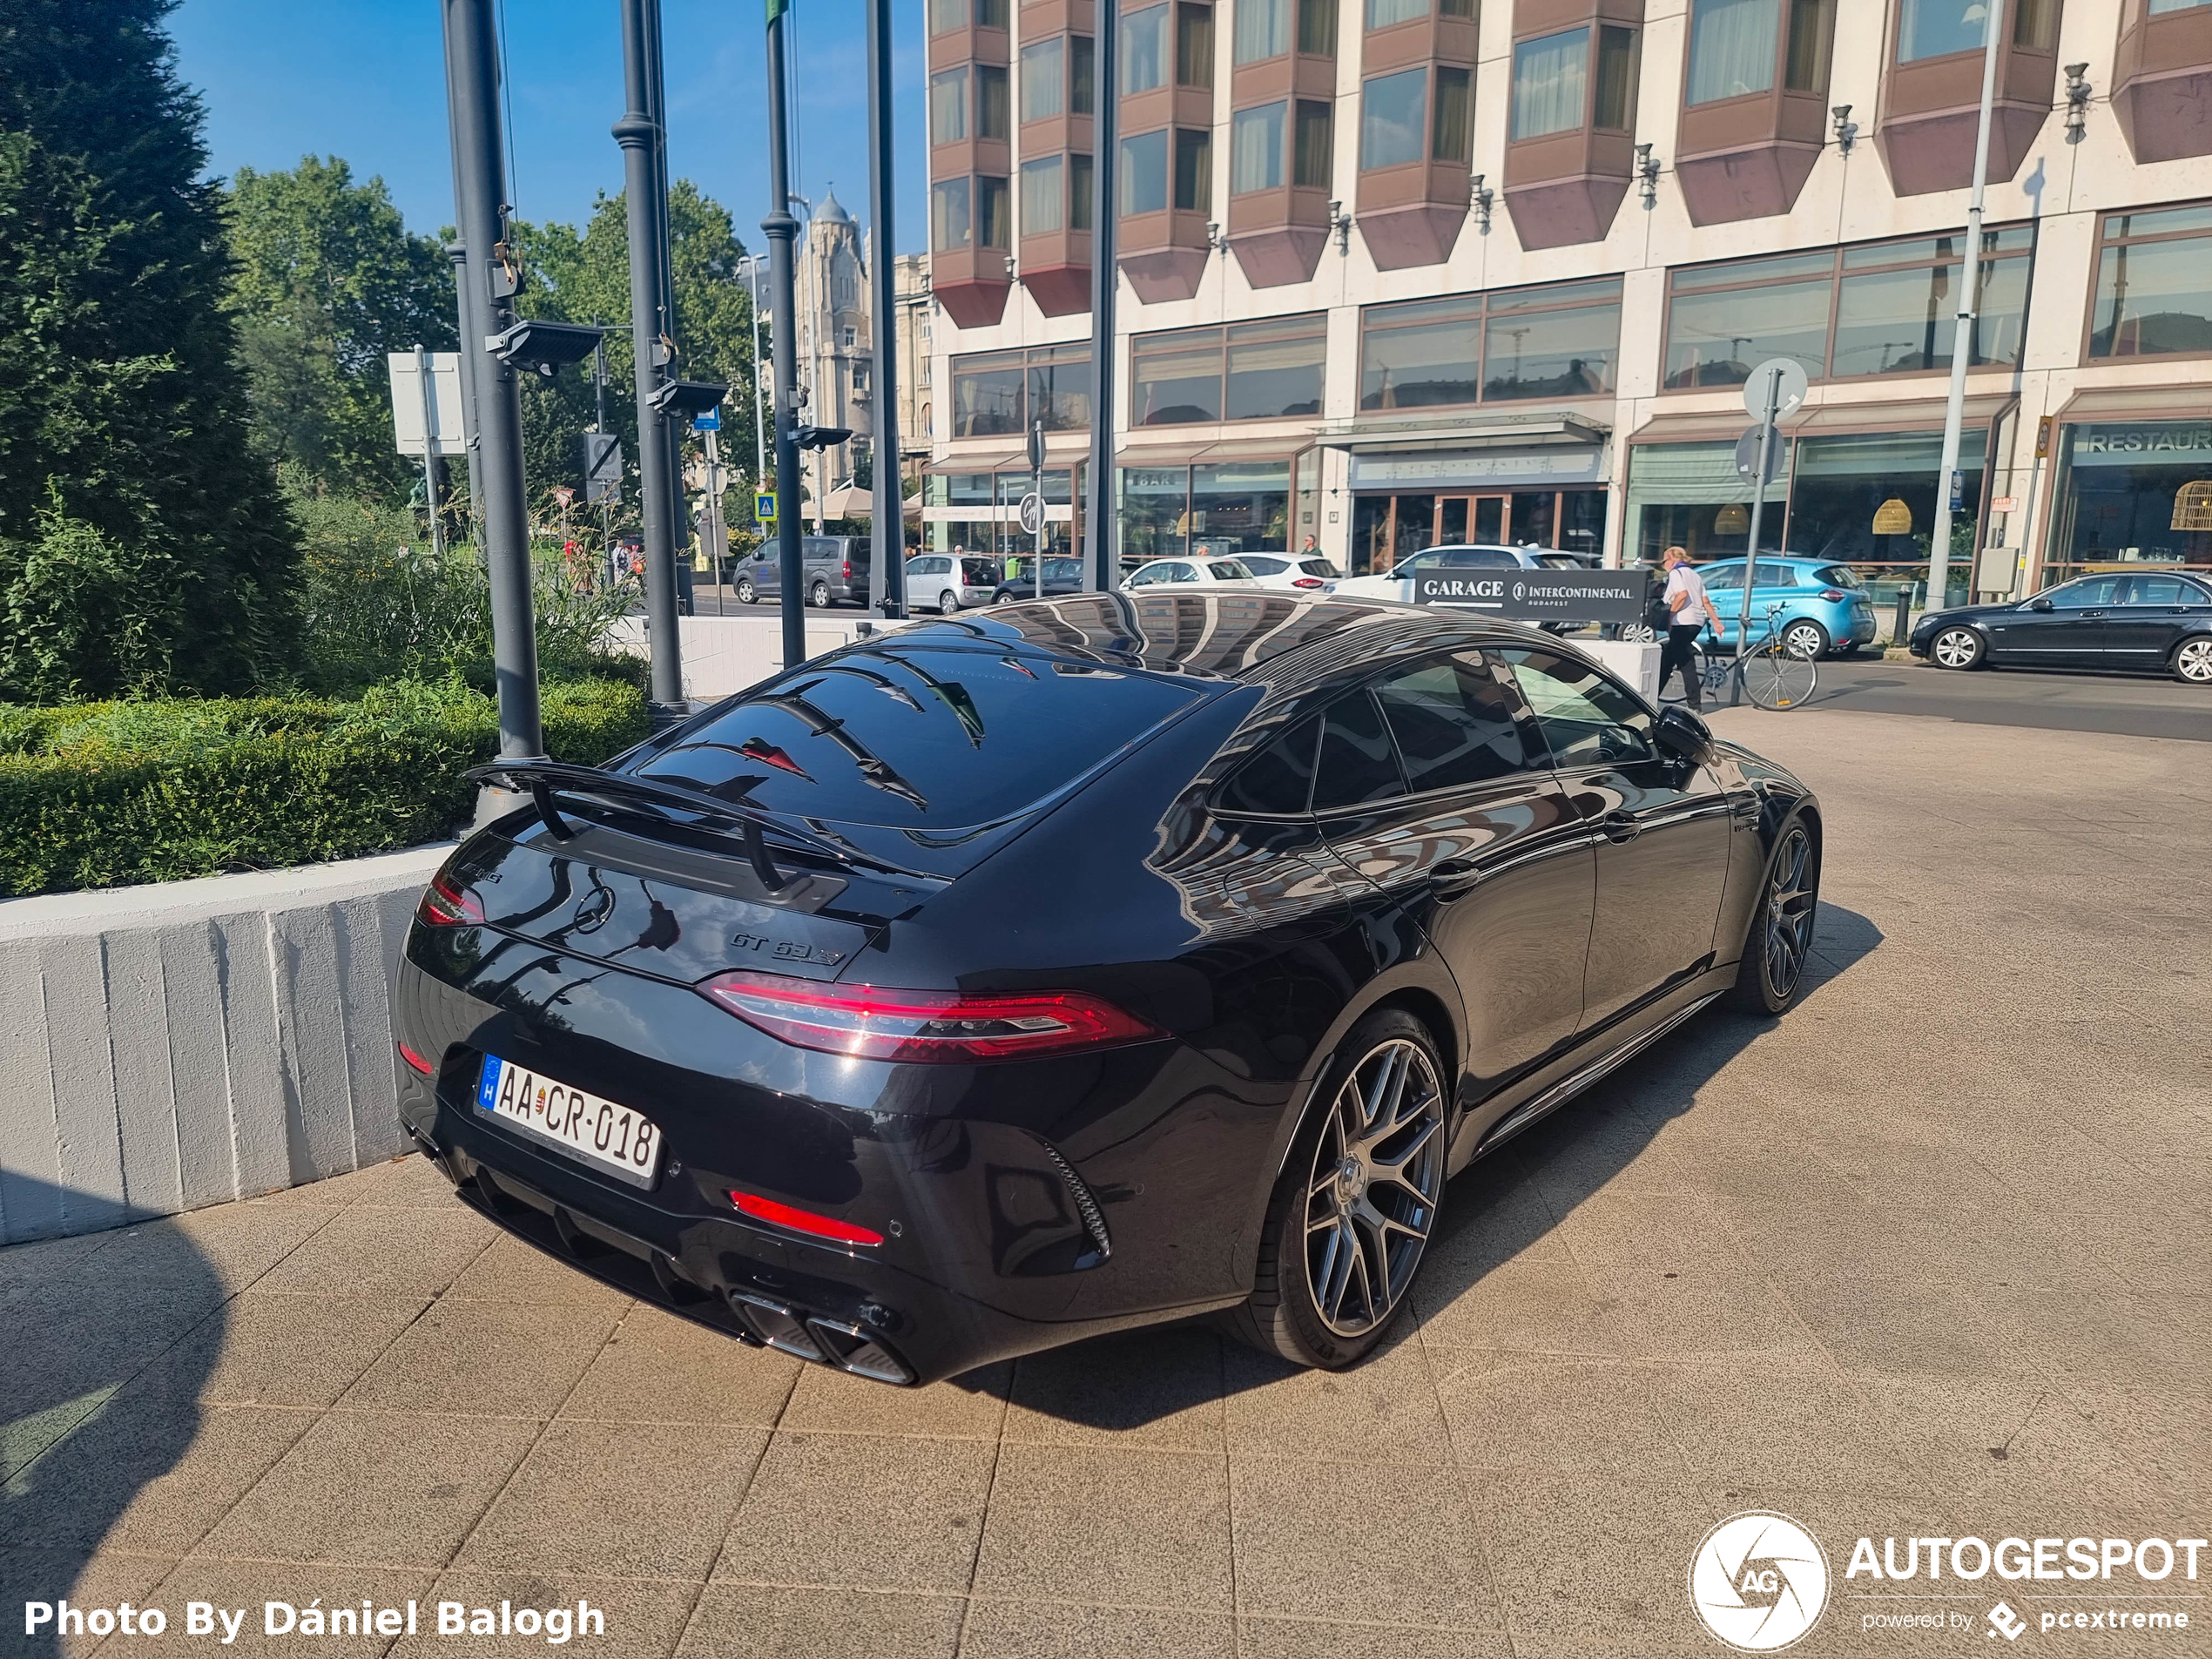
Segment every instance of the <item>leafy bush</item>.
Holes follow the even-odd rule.
[[[298,698],[84,704],[63,707],[0,707],[0,895],[108,887],[360,856],[443,838],[471,814],[475,790],[462,773],[497,754],[497,711],[491,699],[455,679],[374,686],[354,701]],[[644,697],[631,683],[592,675],[546,685],[542,703],[547,750],[557,759],[595,765],[642,740],[650,729]]]

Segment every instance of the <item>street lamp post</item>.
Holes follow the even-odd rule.
[[[1109,592],[1116,587],[1115,402],[1116,305],[1117,297],[1118,13],[1102,10],[1094,44],[1094,130],[1091,310],[1094,325],[1090,382],[1091,442],[1085,501],[1086,536],[1089,550],[1086,587]]]
[[[869,0],[867,32],[870,99],[873,325],[873,587],[880,614],[888,619],[904,616],[903,502],[897,401],[894,210],[895,183],[892,145],[893,85],[891,0]]]
[[[667,374],[665,293],[668,248],[658,145],[658,9],[655,0],[621,0],[626,110],[611,131],[624,152],[643,528],[651,701],[670,712],[683,702],[675,552],[675,506],[672,434],[651,398]]]
[[[492,0],[443,0],[444,44],[458,193],[455,212],[467,256],[461,350],[464,362],[473,359],[478,440],[470,486],[484,524],[502,759],[538,759],[544,755],[540,714],[518,388],[516,367],[486,346],[516,321],[513,300],[520,277],[506,241],[506,183],[500,145],[498,48]]]
[[[796,352],[793,246],[799,225],[789,211],[790,185],[786,100],[786,15],[791,0],[767,0],[766,54],[772,212],[760,222],[770,248],[773,374],[772,402],[783,663],[788,669],[806,660],[806,650],[796,399]]]

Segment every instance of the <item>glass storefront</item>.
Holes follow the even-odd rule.
[[[1752,485],[1737,471],[1732,442],[1658,443],[1638,444],[1630,450],[1627,502],[1628,523],[1623,551],[1628,559],[1656,563],[1667,546],[1682,545],[1695,561],[1743,556],[1748,546]],[[1767,487],[1761,525],[1761,551],[1780,551],[1790,479],[1790,457],[1785,440],[1775,481]]]
[[[1603,550],[1608,493],[1603,488],[1562,489],[1440,490],[1433,493],[1361,494],[1355,497],[1352,535],[1347,560],[1349,575],[1385,574],[1400,561],[1430,547],[1467,543],[1559,548],[1594,556]]]
[[[1032,486],[1033,475],[1024,469],[991,473],[930,473],[924,479],[922,545],[930,551],[987,556],[1014,562],[1033,554],[1036,539],[1019,528],[1019,502]],[[1044,538],[1048,556],[1065,555],[1073,551],[1076,473],[1063,468],[1042,473],[1042,493],[1049,510]]]
[[[2212,568],[2212,419],[2070,424],[2062,428],[2057,498],[2047,544],[2044,579],[2047,585],[2102,566],[2156,564]]]
[[[1291,462],[1287,459],[1120,469],[1118,496],[1121,561],[1125,567],[1160,556],[1287,550],[1290,533]]]

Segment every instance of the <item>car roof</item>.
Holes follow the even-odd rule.
[[[1557,644],[1540,631],[1461,611],[1278,590],[1210,590],[1084,593],[924,622],[870,636],[861,649],[895,650],[908,644],[954,649],[1021,650],[1076,663],[1099,664],[1259,685],[1285,696],[1363,673],[1391,657],[1484,644]]]

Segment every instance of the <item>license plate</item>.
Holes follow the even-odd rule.
[[[634,1185],[651,1188],[656,1175],[663,1140],[658,1126],[638,1111],[488,1054],[483,1062],[476,1103],[479,1109],[503,1124]]]

